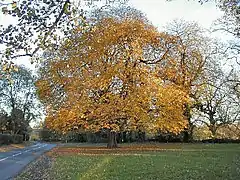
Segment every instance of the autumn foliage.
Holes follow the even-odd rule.
[[[108,19],[104,19],[87,29],[78,28],[73,31],[72,38],[64,41],[58,55],[42,66],[40,78],[37,83],[39,96],[46,106],[47,114],[46,122],[49,127],[56,130],[65,132],[75,130],[82,130],[97,131],[103,128],[108,129],[110,134],[117,132],[129,130],[137,130],[154,132],[159,130],[167,132],[179,133],[187,126],[187,122],[184,116],[184,106],[189,100],[187,92],[184,86],[168,80],[177,74],[176,69],[167,69],[169,66],[159,66],[159,63],[164,61],[172,64],[177,63],[169,50],[170,46],[177,43],[177,38],[164,33],[160,33],[152,26],[140,20],[132,20],[126,19],[122,20]],[[160,74],[164,71],[164,77]]]

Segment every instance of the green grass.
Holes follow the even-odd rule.
[[[58,155],[56,158],[50,174],[51,179],[61,180],[65,180],[69,179],[74,180],[132,180],[138,179],[155,180],[233,180],[238,180],[240,176],[240,144],[228,144],[200,145],[186,144],[176,146],[171,144],[167,146],[165,143],[166,150],[154,152],[141,151],[132,153],[121,154],[81,155]],[[171,149],[179,149],[176,151]],[[160,148],[163,145],[159,145]]]

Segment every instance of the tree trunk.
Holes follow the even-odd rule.
[[[146,133],[140,130],[138,132],[138,139],[136,139],[140,142],[144,142],[146,138]]]
[[[116,140],[117,136],[116,138],[117,134],[118,133],[111,131],[109,131],[108,134],[108,141],[107,148],[111,148],[109,149],[113,148],[117,148],[118,147],[117,144],[117,138]]]
[[[191,121],[192,116],[191,113],[191,109],[189,104],[185,104],[184,115],[186,117],[188,121],[188,127],[186,128],[184,128],[184,132],[182,133],[184,133],[183,142],[189,142],[193,139],[192,137],[192,133],[193,125]]]
[[[211,132],[214,140],[216,137],[216,132],[218,127],[217,126],[216,122],[214,118],[214,113],[210,112],[209,114],[209,118],[210,124],[209,129]]]
[[[217,128],[215,124],[211,124],[209,128],[209,129],[211,132],[214,140],[216,137],[217,132],[216,134]]]
[[[127,132],[125,130],[122,134],[122,138],[124,143],[128,142],[127,141]]]

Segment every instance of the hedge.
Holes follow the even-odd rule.
[[[204,143],[240,143],[240,139],[219,139],[215,138],[217,139],[207,139],[201,141]]]
[[[19,144],[23,142],[23,135],[18,135],[4,134],[0,134],[0,145],[7,144],[15,143],[13,144]]]

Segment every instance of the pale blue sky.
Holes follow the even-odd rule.
[[[202,5],[195,0],[173,0],[170,2],[166,2],[166,0],[129,0],[129,5],[131,5],[137,9],[142,11],[153,24],[160,29],[168,23],[175,19],[183,19],[189,21],[195,21],[199,23],[202,27],[206,28],[210,28],[211,24],[218,18],[223,14],[220,10],[216,8],[215,2],[209,2]],[[4,15],[0,14],[0,23],[6,25],[14,22],[12,18]],[[24,63],[25,65],[34,69],[34,66],[29,63],[28,58],[21,58],[21,60],[18,59],[18,63]],[[225,36],[219,37],[219,33],[214,35],[220,38],[226,38]],[[7,0],[5,1],[11,1]]]
[[[196,0],[174,0],[171,2],[166,2],[166,0],[129,0],[129,4],[146,14],[147,18],[157,27],[160,29],[168,23],[175,19],[183,19],[189,21],[195,21],[199,23],[202,27],[206,28],[210,28],[210,27],[214,20],[221,17],[223,13],[217,9],[215,4],[213,2],[209,3],[205,3],[204,5],[200,5]],[[30,64],[29,58],[25,57],[17,60],[17,64],[23,64],[32,69],[34,69],[34,65]],[[0,24],[6,25],[14,22],[11,18],[4,15],[0,14]],[[219,36],[220,38],[224,38],[224,36]]]
[[[170,2],[166,2],[166,0],[130,0],[129,4],[140,10],[146,14],[148,18],[155,26],[160,27],[164,26],[167,23],[177,18],[179,19],[183,19],[189,21],[195,21],[199,23],[202,27],[206,28],[210,28],[210,27],[214,20],[215,20],[223,15],[223,12],[216,8],[216,3],[212,2],[205,3],[202,5],[195,0],[173,0]]]

